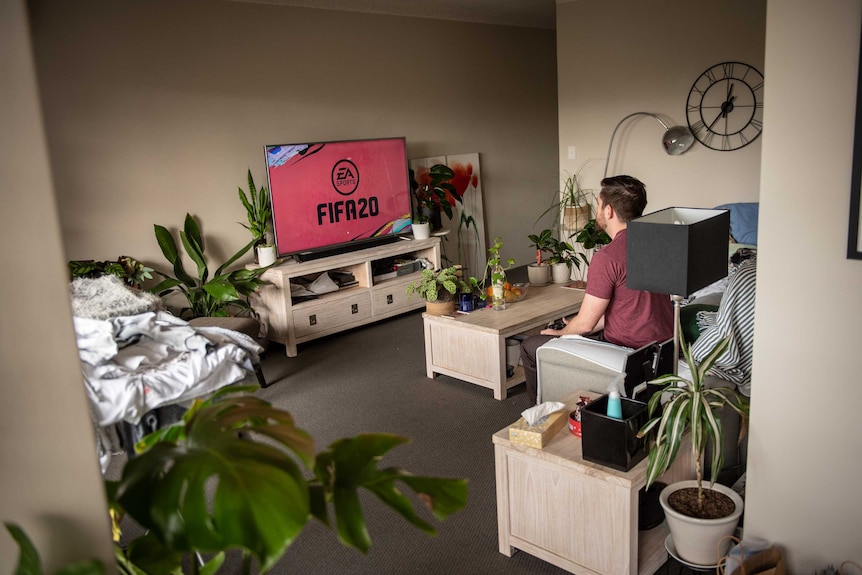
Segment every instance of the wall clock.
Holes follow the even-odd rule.
[[[740,149],[758,138],[763,129],[763,75],[752,66],[738,62],[724,62],[712,66],[697,78],[690,91],[687,103],[687,119],[689,127],[696,139],[705,146],[711,149],[721,151],[730,151]]]

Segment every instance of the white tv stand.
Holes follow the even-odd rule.
[[[298,344],[424,307],[425,301],[416,295],[410,300],[406,293],[406,286],[420,277],[418,272],[379,281],[372,278],[372,262],[398,256],[411,259],[427,259],[438,269],[441,264],[440,238],[434,237],[425,240],[403,240],[385,245],[303,262],[290,261],[267,270],[261,278],[272,282],[252,297],[252,305],[268,326],[268,339],[284,344],[288,357],[296,357]],[[347,270],[353,274],[359,284],[322,295],[317,299],[295,303],[291,299],[290,283],[292,279],[336,269]]]

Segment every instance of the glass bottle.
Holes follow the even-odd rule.
[[[493,266],[491,273],[492,285],[492,306],[493,310],[497,311],[506,309],[506,305],[504,293],[504,285],[506,281],[506,275],[504,270],[500,264]]]

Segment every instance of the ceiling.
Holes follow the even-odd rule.
[[[555,29],[555,3],[573,0],[232,0],[236,1],[324,9],[440,19],[479,23],[547,29]]]

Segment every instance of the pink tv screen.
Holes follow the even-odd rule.
[[[274,232],[279,255],[310,253],[321,249],[370,243],[375,239],[393,237],[411,230],[411,198],[405,139],[400,138],[377,139],[282,145],[269,145],[265,147],[268,181],[272,201]]]

